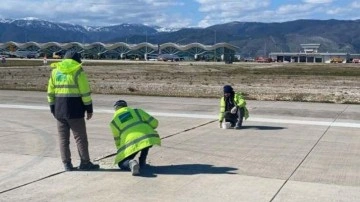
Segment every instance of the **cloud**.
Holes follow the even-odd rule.
[[[332,0],[303,0],[304,3],[315,4],[326,4],[331,3],[334,1]]]
[[[206,27],[214,24],[223,23],[234,21],[236,21],[253,12],[265,9],[270,5],[270,0],[254,0],[250,1],[246,0],[224,0],[220,1],[216,0],[195,0],[200,4],[199,11],[203,14],[204,18],[199,21],[198,26],[202,27]]]
[[[100,26],[112,25],[124,23],[137,23],[164,26],[187,26],[191,23],[191,19],[174,14],[165,12],[167,8],[184,6],[184,3],[179,1],[161,0],[134,0],[128,1],[106,0],[101,1],[73,0],[52,1],[34,0],[30,1],[26,0],[18,0],[14,1],[10,0],[3,0],[0,9],[0,17],[7,18],[13,18],[15,19],[29,17],[34,17],[51,21],[62,22],[87,25]]]
[[[233,21],[258,22],[281,22],[299,19],[316,19],[320,17],[320,19],[331,18],[335,17],[330,15],[340,16],[344,16],[344,13],[349,10],[344,8],[340,9],[333,0],[300,0],[286,1],[282,4],[280,3],[278,7],[274,7],[275,4],[267,0],[225,0],[221,1],[215,0],[195,0],[200,4],[199,11],[205,15],[197,24],[201,27],[206,27],[215,24],[224,23]]]
[[[270,0],[254,0],[250,1],[246,0],[224,0],[220,1],[216,0],[195,0],[200,4],[200,8],[199,11],[202,12],[206,13],[215,12],[239,12],[253,10],[261,9],[270,5]]]
[[[332,15],[337,15],[345,13],[351,10],[352,9],[346,8],[332,8],[334,9],[330,9],[326,11],[327,14]]]
[[[351,8],[356,9],[360,8],[360,1],[355,1],[351,3]]]
[[[339,19],[353,19],[359,16],[356,11],[360,8],[360,0],[285,0],[281,1],[261,0],[155,0],[133,0],[129,1],[121,0],[104,0],[100,1],[94,0],[54,0],[50,1],[46,0],[2,0],[0,8],[0,18],[11,18],[15,19],[28,17],[32,17],[57,22],[62,22],[92,26],[106,26],[127,23],[136,23],[150,25],[154,25],[172,28],[178,28],[192,26],[206,27],[216,24],[238,21],[277,22],[281,22],[298,19],[326,19],[330,18]]]
[[[299,13],[308,12],[312,10],[315,6],[312,4],[301,4],[297,5],[284,5],[278,8],[276,12],[278,14],[282,14],[282,15],[286,14],[290,14]]]

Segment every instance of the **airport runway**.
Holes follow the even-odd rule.
[[[242,130],[221,130],[217,120],[219,99],[209,99],[108,95],[93,95],[94,109],[94,117],[87,124],[91,159],[101,165],[101,171],[83,172],[64,172],[60,158],[55,121],[49,111],[45,92],[7,91],[0,89],[0,201],[193,201],[302,201],[360,201],[360,105],[263,101],[247,101],[251,119],[245,121]],[[119,99],[126,99],[130,106],[143,108],[161,121],[158,130],[162,139],[162,146],[151,148],[148,159],[151,166],[142,176],[134,177],[128,172],[119,171],[112,163],[113,157],[103,158],[116,152],[108,124],[113,116],[112,104]],[[77,165],[79,161],[74,139],[71,140],[73,164]]]

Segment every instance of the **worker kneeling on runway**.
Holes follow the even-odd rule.
[[[225,85],[223,88],[224,96],[221,98],[220,103],[220,112],[219,116],[220,128],[227,128],[234,127],[234,129],[239,129],[242,127],[242,123],[245,116],[245,120],[249,117],[249,113],[246,107],[246,102],[244,98],[241,93],[235,93],[231,85]],[[230,123],[228,124],[223,124],[224,119],[225,119],[225,123]]]
[[[112,120],[110,126],[114,138],[117,151],[115,159],[115,163],[123,170],[130,170],[132,173],[132,175],[139,175],[141,170],[146,166],[146,159],[148,154],[149,148],[155,145],[161,145],[161,140],[156,130],[159,121],[141,109],[137,109],[128,107],[126,101],[122,100],[118,100],[114,105],[115,112]],[[134,159],[140,151],[139,162]]]

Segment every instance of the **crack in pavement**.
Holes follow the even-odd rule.
[[[57,172],[49,175],[30,182],[19,185],[2,191],[0,191],[0,195],[1,194],[17,189],[34,183],[50,178],[54,176],[56,176],[65,172],[67,171],[60,171],[62,172]],[[190,131],[203,126],[207,125],[216,121],[218,120],[214,120],[201,124],[197,126],[192,127],[176,133],[163,137],[160,139],[164,139],[172,137],[176,135],[178,135],[182,133]],[[99,161],[113,156],[117,154],[115,153],[108,155],[100,158],[98,159],[93,160],[95,161]]]
[[[26,163],[21,166],[16,168],[6,175],[1,177],[0,180],[3,181],[3,180],[8,178],[13,177],[18,174],[18,173],[27,169],[33,165],[42,161],[46,153],[47,153],[52,150],[53,150],[53,146],[55,143],[54,139],[49,133],[42,129],[37,128],[30,125],[25,124],[18,121],[6,121],[6,122],[15,124],[30,128],[32,129],[28,131],[35,131],[43,141],[46,145],[39,155],[40,156],[36,156]],[[59,174],[59,171],[58,173],[52,174],[48,176],[20,185],[10,188],[6,190],[0,191],[0,194],[19,188],[47,178],[54,175]]]
[[[0,191],[0,194],[2,194],[16,189],[26,186],[30,184],[32,184],[36,182],[41,181],[48,178],[61,174],[67,171],[62,171],[60,172],[54,173],[44,177],[40,178],[36,180],[34,180],[30,182],[23,184],[10,188],[6,190]]]
[[[213,120],[196,126],[180,131],[161,138],[161,140],[169,138],[183,133],[186,132],[193,130],[198,128],[212,123],[218,120],[216,119],[217,120]],[[94,161],[99,161],[116,155],[116,153],[112,153],[112,154],[107,155],[100,158],[94,159]]]
[[[308,157],[310,154],[315,148],[328,131],[341,115],[348,109],[349,105],[347,105],[344,110],[340,112],[337,116],[332,122],[326,129],[322,135],[319,138],[313,146],[300,162],[289,176],[282,185],[271,199],[270,202],[272,202],[281,191],[290,179],[300,167]]]

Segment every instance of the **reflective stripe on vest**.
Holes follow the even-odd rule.
[[[147,121],[144,121],[150,125],[151,121],[154,120],[154,117],[150,117]]]
[[[111,123],[118,131],[120,131],[121,134],[121,131],[119,127],[117,126],[115,121],[113,119]],[[116,142],[117,145],[118,142],[117,141],[121,140],[120,139],[120,135],[116,137],[114,137],[114,139]]]
[[[81,97],[81,95],[78,86],[78,79],[76,78],[82,71],[80,68],[78,71],[73,74],[64,74],[59,71],[60,70],[55,70],[53,73],[53,79],[55,82],[54,89],[55,87],[55,97]],[[67,78],[66,79],[66,80],[63,79]]]
[[[118,154],[126,150],[127,148],[132,146],[136,144],[145,139],[152,138],[159,138],[159,135],[157,134],[149,134],[145,135],[130,142],[124,145],[117,150],[117,154]]]
[[[76,85],[54,85],[55,88],[78,88],[78,86]]]

